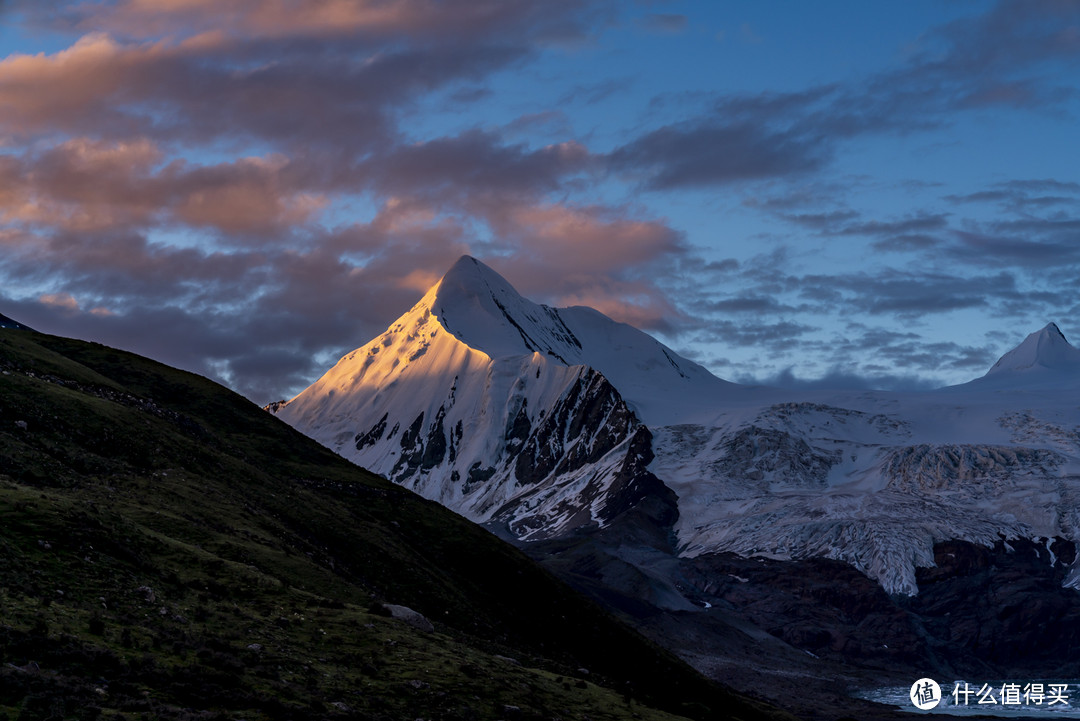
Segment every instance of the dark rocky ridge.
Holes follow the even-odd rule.
[[[521,483],[533,485],[552,475],[559,475],[574,471],[586,464],[597,461],[612,450],[628,437],[638,422],[612,385],[598,372],[589,370],[547,411],[524,441],[514,463],[515,475]]]

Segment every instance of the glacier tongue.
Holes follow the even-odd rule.
[[[464,256],[421,300],[378,337],[347,355],[295,399],[271,407],[281,418],[344,456],[479,522],[499,526],[526,541],[599,528],[648,499],[675,533],[682,556],[724,551],[786,559],[821,556],[847,561],[892,593],[917,594],[916,568],[934,565],[934,543],[954,539],[991,546],[1002,538],[1064,538],[1080,542],[1080,407],[1070,390],[1080,390],[1080,354],[1052,323],[1003,356],[985,377],[966,384],[924,393],[823,391],[797,392],[745,387],[723,381],[649,336],[586,307],[554,309],[527,301],[490,267]],[[1080,565],[1066,583],[1080,587]]]

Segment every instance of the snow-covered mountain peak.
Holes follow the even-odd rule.
[[[1080,373],[1080,350],[1070,344],[1056,324],[1050,322],[1042,329],[1029,335],[1022,343],[1002,356],[984,377],[989,378],[1017,374],[1028,374],[1049,371],[1072,373]]]
[[[450,313],[461,325],[469,320],[480,321],[503,317],[499,306],[517,307],[524,300],[509,283],[493,270],[474,258],[466,255],[458,259],[444,275],[428,292],[423,302],[440,318]],[[477,330],[463,325],[462,330]]]
[[[523,297],[501,276],[483,263],[469,256],[461,256],[421,302],[439,321],[443,328],[467,345],[493,358],[531,354],[537,352],[554,358],[566,365],[581,364],[581,343],[567,327],[557,310],[531,302]]]
[[[697,364],[683,358],[647,334],[587,307],[554,308],[525,299],[502,276],[475,258],[463,255],[410,312],[390,328],[423,321],[430,313],[445,332],[473,351],[494,359],[538,355],[553,364],[569,366],[585,366],[599,372],[615,386],[640,419],[649,424],[674,422],[692,415],[710,415],[716,404],[738,392],[740,387],[717,378]]]
[[[516,291],[505,279],[489,267],[471,256],[463,255],[451,266],[436,285],[432,289],[441,303],[453,304],[474,300],[481,301],[482,296],[490,294],[512,300],[520,299],[520,295]]]

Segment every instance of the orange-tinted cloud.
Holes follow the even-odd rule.
[[[517,60],[529,51],[526,46],[451,46],[431,48],[391,48],[355,46],[327,47],[315,41],[293,43],[283,50],[260,42],[228,40],[216,33],[180,41],[121,42],[108,35],[97,33],[84,36],[69,48],[53,54],[13,55],[0,61],[0,136],[23,140],[59,133],[107,138],[147,137],[198,146],[222,140],[267,142],[286,147],[319,148],[331,158],[386,147],[397,136],[391,112],[416,97],[458,81],[476,79]]]
[[[632,219],[618,209],[594,206],[582,208],[555,204],[542,204],[513,207],[491,217],[496,232],[522,239],[523,252],[553,262],[572,261],[574,267],[584,273],[622,269],[636,267],[682,250],[681,236],[660,221]]]
[[[124,112],[122,103],[145,96],[151,78],[175,61],[178,56],[177,47],[159,43],[123,46],[104,34],[91,34],[81,38],[69,48],[51,55],[40,53],[35,55],[15,54],[0,60],[0,125],[7,134],[32,135],[53,130],[71,130],[91,124],[102,126],[112,123],[115,135],[124,135],[137,128],[133,117]]]
[[[41,304],[54,310],[69,316],[77,314],[84,311],[75,297],[67,293],[56,293],[54,294],[42,294],[38,299]],[[98,306],[85,311],[94,316],[106,317],[115,314],[107,308]]]
[[[165,155],[154,142],[144,139],[112,142],[75,138],[38,154],[5,157],[0,164],[0,220],[73,231],[131,230],[154,225],[186,225],[212,228],[227,234],[277,236],[315,216],[326,204],[326,197],[304,185],[285,156],[243,158],[211,166],[194,166],[178,159],[162,165]]]
[[[513,247],[515,252],[491,262],[522,292],[558,305],[590,305],[618,320],[646,329],[672,330],[682,315],[668,299],[661,283],[670,276],[672,262],[687,252],[680,234],[662,222],[635,218],[627,209],[592,206],[583,208],[545,203],[506,207],[489,218],[494,234]]]
[[[474,37],[495,32],[536,32],[538,27],[553,35],[574,33],[577,28],[566,16],[579,4],[560,0],[547,0],[543,3],[511,2],[503,0],[277,0],[122,0],[111,7],[74,8],[67,16],[78,27],[104,29],[140,36],[182,31],[188,34],[217,29],[232,34],[265,38],[357,35],[424,38]]]

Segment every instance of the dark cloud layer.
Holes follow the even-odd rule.
[[[929,46],[912,56],[905,66],[850,85],[826,85],[798,92],[719,96],[707,117],[654,130],[613,151],[611,158],[613,169],[644,180],[645,186],[658,191],[726,184],[743,180],[796,177],[821,168],[851,139],[870,134],[917,131],[946,125],[954,113],[997,107],[1032,110],[1060,107],[1080,97],[1080,84],[1062,85],[1043,77],[1048,65],[1065,69],[1080,78],[1080,4],[1058,0],[1006,0],[983,15],[942,27],[925,38]]]

